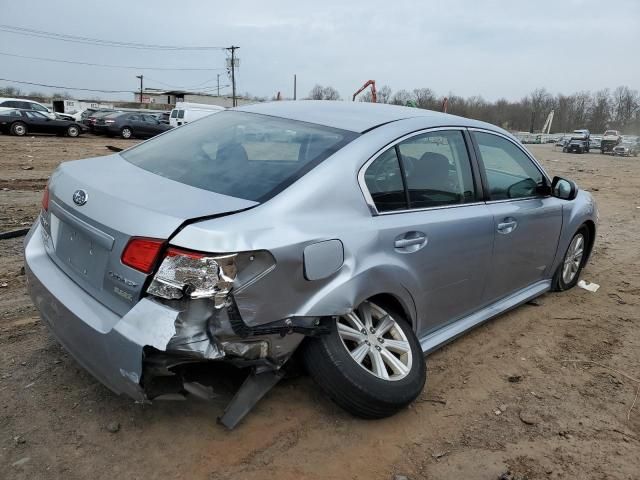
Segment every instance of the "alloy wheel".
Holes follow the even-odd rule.
[[[579,271],[584,254],[585,238],[580,232],[574,236],[565,256],[562,273],[562,279],[565,284],[569,284],[572,282]]]
[[[406,335],[391,315],[373,303],[365,301],[357,309],[350,313],[339,317],[337,321],[338,333],[342,343],[353,360],[362,368],[371,374],[383,380],[396,381],[405,378],[411,370],[412,366],[411,346]]]

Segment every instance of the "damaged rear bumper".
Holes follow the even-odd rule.
[[[147,399],[141,386],[143,349],[147,345],[163,350],[175,333],[174,323],[178,313],[165,306],[146,300],[141,301],[122,318],[91,297],[59,269],[47,255],[39,231],[43,227],[36,223],[25,240],[25,270],[30,295],[42,318],[56,338],[75,359],[81,365],[115,393],[128,395],[139,402]]]
[[[30,294],[42,318],[58,341],[90,373],[115,393],[128,395],[137,401],[147,401],[161,394],[152,381],[154,377],[173,376],[172,368],[178,365],[215,360],[229,361],[240,366],[253,366],[258,372],[276,371],[286,362],[305,336],[321,330],[318,318],[288,319],[261,327],[250,328],[243,324],[232,298],[228,308],[214,309],[207,299],[191,301],[188,308],[179,304],[166,305],[151,298],[142,298],[125,316],[119,316],[92,297],[66,275],[48,256],[40,232],[41,226],[37,221],[25,240],[25,269]]]

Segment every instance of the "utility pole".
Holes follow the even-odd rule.
[[[140,79],[140,98],[139,98],[141,105],[143,102],[143,74],[136,76],[136,78]]]
[[[220,74],[217,74],[217,95],[219,98],[220,94]]]
[[[241,47],[233,46],[226,48],[226,49],[231,51],[231,70],[232,92],[232,106],[235,107],[237,106],[236,91],[235,75],[236,61],[235,55],[235,51]]]
[[[296,74],[294,74],[293,83],[293,100],[296,100],[297,90],[297,81]]]

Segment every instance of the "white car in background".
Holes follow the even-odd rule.
[[[206,116],[226,110],[224,109],[226,108],[215,105],[200,104],[181,102],[170,113],[169,124],[174,128]]]
[[[26,99],[14,98],[0,98],[0,110],[4,110],[15,109],[36,111],[41,113],[52,119],[56,119],[56,115],[52,111],[52,110],[37,102],[30,100]]]

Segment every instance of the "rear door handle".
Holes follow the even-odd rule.
[[[515,219],[507,218],[502,222],[497,224],[497,231],[502,234],[508,234],[512,232],[516,229],[517,225],[517,221]]]
[[[427,237],[424,233],[416,231],[411,231],[403,234],[397,237],[394,241],[394,246],[396,250],[402,253],[411,253],[416,251],[424,247],[427,243]]]
[[[404,248],[409,246],[418,245],[422,244],[426,239],[426,237],[422,236],[418,236],[420,237],[406,239],[408,238],[405,238],[397,240],[396,240],[394,244],[395,248]]]

